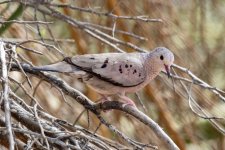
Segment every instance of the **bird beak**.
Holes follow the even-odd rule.
[[[168,78],[172,77],[171,76],[170,71],[170,67],[169,66],[164,64],[165,68]]]

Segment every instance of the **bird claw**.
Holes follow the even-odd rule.
[[[127,106],[129,106],[137,108],[134,102],[129,98],[125,96],[121,96],[120,98],[126,103],[122,104],[122,106],[123,108]]]
[[[126,108],[124,107],[129,106],[137,108],[135,104],[133,103],[125,103],[121,105],[123,106],[121,107]]]
[[[110,101],[112,100],[110,99],[108,99],[110,98],[104,95],[100,95],[103,96],[99,99],[97,100],[102,106],[105,102]],[[108,110],[103,110],[103,112],[107,113],[113,111],[110,109]]]
[[[122,106],[124,109],[126,106],[130,106],[136,108],[137,108],[134,102],[128,97],[123,95],[124,96],[119,96],[123,103]],[[110,98],[104,95],[102,95],[102,97],[97,101],[100,101],[101,104],[103,104],[108,101],[111,101],[111,99],[108,99]],[[112,110],[103,110],[103,112],[109,112]]]

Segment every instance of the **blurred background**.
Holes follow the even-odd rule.
[[[93,13],[81,11],[77,9],[70,9],[66,7],[55,7],[53,8],[79,21],[92,24],[91,26],[100,30],[125,42],[129,42],[139,47],[149,51],[159,46],[163,46],[169,48],[175,55],[175,64],[186,68],[193,72],[198,77],[212,86],[225,91],[225,0],[171,0],[167,1],[159,0],[79,0],[53,0],[52,3],[57,3],[70,4],[79,8],[83,8],[99,12],[112,13],[119,16],[140,16],[158,20],[159,21],[149,22],[132,19],[118,19],[105,15],[97,15]],[[15,20],[46,20],[53,23],[47,25],[43,24],[22,24],[16,23],[12,24],[6,28],[4,24],[0,24],[0,37],[11,42],[19,42],[26,41],[31,39],[47,43],[55,46],[55,48],[47,47],[35,42],[22,43],[23,46],[42,53],[42,55],[33,52],[27,49],[17,48],[16,51],[21,62],[30,62],[34,65],[44,65],[62,60],[64,56],[70,56],[80,54],[93,53],[116,52],[116,50],[85,33],[80,29],[73,27],[62,20],[43,14],[32,8],[21,7],[18,3],[0,3],[0,20],[7,20],[12,14],[16,15]],[[129,95],[135,102],[139,109],[144,112],[160,125],[182,150],[200,149],[209,150],[225,150],[225,136],[221,133],[205,119],[201,118],[194,113],[190,107],[187,94],[182,88],[178,80],[172,80],[161,74],[139,93],[146,110],[142,106],[137,98],[134,94]],[[67,96],[63,97],[59,90],[47,83],[33,76],[29,76],[35,89],[31,90],[23,74],[16,72],[11,72],[10,76],[20,82],[26,87],[29,94],[33,95],[44,109],[52,115],[67,121],[73,123],[83,110],[84,108],[74,100]],[[160,141],[150,129],[146,126],[132,117],[121,112],[113,110],[102,114],[108,121],[131,138],[141,142],[155,144],[160,146]],[[192,90],[192,95],[201,108],[211,116],[225,118],[225,103],[208,89],[193,85]],[[77,89],[94,101],[98,101],[99,95],[82,83],[69,76],[61,74],[56,74],[73,87]],[[89,127],[86,111],[76,123],[93,131],[97,128],[99,121],[94,115],[90,114],[90,126]],[[123,143],[124,141],[105,127],[101,126],[97,133],[106,137]],[[30,105],[31,100],[17,84],[12,83],[11,88]],[[113,32],[112,29],[129,32],[139,36],[136,37],[118,32]],[[134,52],[135,50],[126,46],[118,46],[126,52]],[[178,71],[179,76],[187,77],[186,74]],[[225,129],[224,120],[220,122]],[[188,88],[191,84],[186,84]],[[67,103],[63,100],[67,99]]]

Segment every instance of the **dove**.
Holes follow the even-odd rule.
[[[153,51],[146,53],[140,53],[136,52],[130,53],[108,53],[92,54],[78,55],[71,57],[67,57],[63,59],[63,61],[48,65],[36,67],[34,67],[34,70],[41,71],[48,71],[64,73],[72,73],[79,79],[80,79],[90,87],[102,96],[104,100],[107,100],[107,97],[114,95],[118,95],[119,97],[124,103],[126,105],[136,106],[130,98],[125,95],[128,93],[133,93],[138,91],[149,83],[153,79],[162,71],[165,71],[170,78],[170,67],[174,61],[174,56],[172,52],[168,49],[164,47],[156,47]]]

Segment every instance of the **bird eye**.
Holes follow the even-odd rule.
[[[162,61],[164,59],[163,55],[161,55],[160,58]]]

